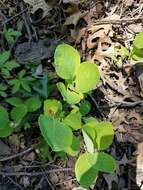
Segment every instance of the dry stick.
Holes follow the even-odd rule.
[[[18,153],[8,157],[3,157],[5,158],[0,159],[0,162],[8,161],[9,160],[22,156],[27,153],[31,152],[34,148],[35,147],[31,147],[27,149],[22,152]]]
[[[5,24],[9,22],[19,16],[24,13],[29,9],[27,8],[25,8],[25,9],[21,11],[15,15],[6,20],[3,24]]]
[[[118,24],[129,23],[142,22],[143,21],[143,17],[139,17],[137,18],[126,18],[128,19],[124,18],[126,19],[111,20],[98,20],[94,22],[94,25],[109,24]]]
[[[1,170],[0,175],[0,176],[4,176],[2,177],[9,176],[30,176],[30,177],[43,175],[45,173],[46,174],[58,172],[69,171],[73,171],[73,168],[63,168],[59,169],[53,169],[42,172],[30,172],[32,173],[28,172],[2,172]]]

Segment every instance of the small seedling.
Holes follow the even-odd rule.
[[[84,98],[84,94],[92,90],[96,85],[100,78],[100,75],[97,66],[89,61],[80,63],[80,57],[77,51],[72,47],[66,44],[62,44],[57,47],[55,54],[55,62],[54,66],[59,77],[65,80],[65,84],[61,82],[58,83],[57,86],[62,95],[63,99],[69,104],[73,106],[70,107],[72,108],[70,112],[64,109],[61,102],[55,99],[48,99],[44,101],[43,115],[42,113],[39,118],[39,122],[41,133],[48,145],[52,150],[52,151],[65,153],[71,156],[75,156],[77,157],[80,151],[80,148],[85,149],[85,152],[80,155],[77,160],[75,166],[75,173],[77,180],[83,187],[87,188],[97,179],[99,171],[112,173],[117,169],[117,165],[113,157],[103,152],[106,149],[112,144],[114,133],[112,125],[110,122],[99,122],[95,119],[91,117],[86,116],[90,110],[90,103],[84,100],[80,104],[79,102]],[[81,138],[83,138],[84,146],[81,146]],[[73,105],[79,103],[80,107]]]
[[[56,84],[65,101],[70,104],[76,104],[80,102],[84,97],[84,93],[86,93],[90,91],[94,88],[95,88],[97,83],[99,82],[100,76],[97,66],[97,65],[89,61],[86,61],[82,63],[80,63],[80,56],[77,50],[75,49],[71,46],[67,44],[60,44],[56,49],[54,57],[54,65],[57,75],[61,78],[65,80],[65,83],[60,82]]]

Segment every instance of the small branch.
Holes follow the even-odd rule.
[[[94,25],[111,24],[118,24],[129,23],[127,24],[131,23],[129,24],[139,22],[143,22],[143,17],[139,17],[137,18],[129,18],[114,20],[98,20],[94,22]]]
[[[143,106],[143,101],[141,100],[142,101],[130,102],[124,101],[120,102],[116,102],[116,106],[119,108],[132,108],[138,106]]]
[[[73,168],[58,168],[60,169],[55,169],[47,170],[43,172],[30,172],[32,173],[28,172],[0,172],[0,176],[4,176],[2,177],[9,176],[30,176],[31,177],[36,176],[40,176],[44,174],[45,173],[46,174],[58,172],[69,171],[73,171]]]
[[[27,153],[31,152],[34,148],[35,147],[31,147],[29,148],[24,151],[13,155],[8,157],[3,157],[5,158],[0,159],[0,162],[2,162],[10,160],[15,158],[20,157]]]
[[[11,17],[8,19],[7,18],[3,24],[6,24],[11,21],[17,17],[18,17],[22,14],[26,12],[28,9],[29,8],[25,8],[25,9],[21,11],[15,15]]]

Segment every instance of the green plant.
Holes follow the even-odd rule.
[[[70,104],[75,104],[79,103],[79,107],[74,105],[71,106],[71,110],[67,111],[60,101],[53,99],[48,99],[44,101],[44,106],[43,110],[44,114],[41,114],[39,118],[39,124],[41,133],[50,148],[54,151],[58,153],[65,153],[71,156],[78,156],[81,147],[84,152],[78,158],[75,165],[75,174],[78,181],[82,186],[87,188],[95,181],[97,177],[99,172],[113,172],[117,169],[117,165],[115,160],[109,154],[102,152],[106,149],[112,144],[114,133],[112,125],[110,122],[98,122],[95,118],[86,116],[90,110],[90,106],[89,102],[84,100],[80,104],[80,100],[83,99],[83,94],[91,90],[96,85],[99,80],[100,76],[98,71],[97,66],[90,62],[84,62],[80,65],[80,58],[78,53],[75,49],[68,45],[62,44],[57,47],[55,54],[55,68],[58,75],[63,79],[65,79],[65,84],[60,82],[57,85],[65,101]],[[80,139],[83,138],[83,141]]]
[[[17,97],[10,97],[12,98],[7,98],[6,101],[8,103],[12,106],[14,106],[11,111],[10,114],[12,121],[13,119],[14,124],[16,127],[19,126],[24,125],[25,128],[30,128],[29,119],[32,119],[32,115],[30,113],[37,111],[41,106],[41,102],[39,98],[37,97],[32,97],[28,98],[25,100],[23,100]],[[24,124],[23,122],[24,119]]]
[[[143,42],[142,44],[143,38],[143,32],[138,33],[135,37],[135,38],[133,42],[133,48],[131,54],[131,58],[132,56],[133,60],[140,61],[138,60],[143,60]]]
[[[65,82],[65,83],[60,82],[56,84],[65,101],[70,104],[76,104],[80,102],[84,97],[84,93],[86,93],[92,90],[96,85],[99,82],[100,76],[98,69],[96,65],[89,61],[83,62],[81,65],[80,60],[80,56],[77,50],[75,50],[72,46],[65,44],[60,44],[56,49],[54,59],[55,59],[54,64],[55,69],[58,76],[66,81]]]
[[[9,43],[13,43],[17,37],[18,38],[23,34],[21,32],[17,31],[12,28],[7,28],[9,29],[4,31],[4,36],[7,42]]]
[[[10,127],[10,123],[8,113],[6,109],[4,107],[0,106],[0,137],[6,137],[10,135],[13,131],[14,130]]]
[[[12,92],[13,94],[19,91],[19,90],[23,90],[22,89],[28,92],[31,92],[31,87],[35,79],[34,78],[30,76],[25,76],[27,75],[26,70],[21,70],[18,74],[18,75],[15,79],[11,79],[9,82],[9,83],[12,87]]]
[[[4,77],[10,77],[10,72],[14,69],[20,66],[15,60],[9,60],[11,55],[11,53],[8,49],[8,51],[5,51],[0,54],[0,75]]]
[[[44,102],[44,114],[39,116],[39,122],[40,128],[42,135],[47,143],[53,151],[58,152],[64,152],[72,156],[77,156],[80,151],[80,140],[82,136],[84,141],[85,146],[81,147],[85,149],[85,153],[81,154],[78,159],[75,166],[75,172],[78,182],[84,187],[89,187],[94,181],[97,177],[99,171],[106,172],[111,172],[116,171],[117,165],[114,159],[108,154],[103,152],[103,150],[107,149],[112,143],[114,135],[112,124],[109,122],[99,122],[92,118],[84,118],[85,122],[82,122],[83,120],[82,116],[78,108],[79,107],[75,107],[66,115],[61,112],[66,113],[62,109],[61,103],[54,99],[49,99]],[[76,132],[74,131],[78,131],[78,137]]]

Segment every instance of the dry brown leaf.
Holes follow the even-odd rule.
[[[107,66],[106,58],[112,58],[114,49],[112,45],[111,37],[112,37],[114,33],[112,29],[112,25],[104,24],[105,25],[96,26],[96,25],[89,28],[88,31],[89,35],[87,39],[87,47],[90,51],[91,50],[95,48],[96,48],[96,50],[93,54],[92,60],[94,61],[95,60],[99,61],[102,65],[103,66]]]
[[[38,9],[42,9],[43,11],[43,17],[45,17],[52,8],[52,7],[45,2],[45,0],[24,0],[24,2],[29,4],[30,6],[31,4],[32,10],[31,8],[31,13],[34,14]]]
[[[89,36],[87,40],[87,45],[88,49],[93,49],[93,48],[98,46],[98,43],[106,43],[111,44],[111,39],[109,38],[113,36],[113,32],[112,27],[111,25],[101,25],[99,26],[91,26],[93,27],[89,28],[88,33],[89,31]]]
[[[72,38],[76,40],[78,38],[80,31],[79,27],[77,27],[77,25],[80,19],[84,17],[86,13],[77,12],[73,14],[66,18],[66,20],[64,24],[66,26],[68,26],[73,25],[73,29],[70,29],[71,35]]]
[[[65,25],[72,25],[76,26],[79,20],[84,17],[85,14],[81,13],[82,12],[78,12],[66,18],[66,20],[64,24]]]

